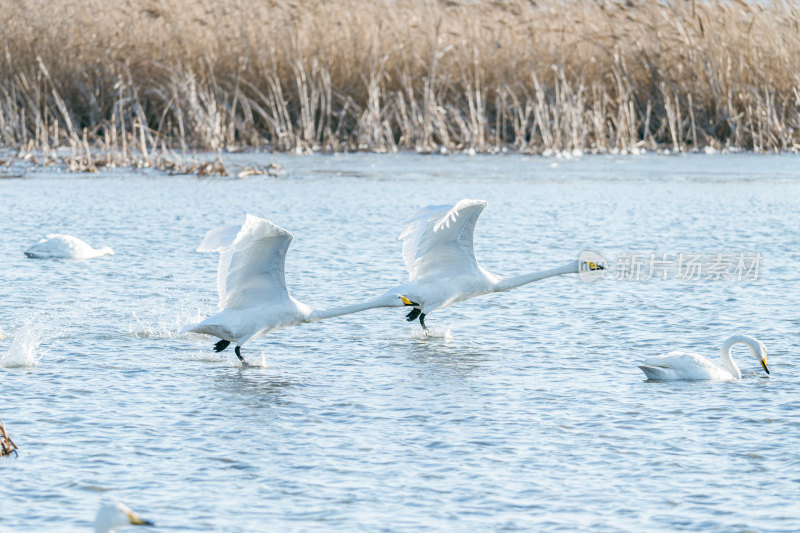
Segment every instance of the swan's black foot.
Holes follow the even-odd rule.
[[[422,327],[426,334],[428,333],[428,329],[425,324],[424,319],[426,315],[425,313],[421,313],[420,309],[415,311],[420,311],[419,314],[419,321]]]
[[[421,310],[418,308],[414,308],[406,315],[407,321],[412,322],[416,319],[421,315]]]
[[[214,346],[214,351],[217,352],[221,352],[225,350],[230,344],[230,341],[224,340],[219,340]]]
[[[240,347],[238,344],[235,348],[235,353],[237,357],[238,357],[242,364],[246,366],[247,364],[246,360],[245,360],[241,354]]]

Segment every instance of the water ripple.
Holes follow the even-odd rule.
[[[297,157],[273,155],[288,171],[282,179],[210,180],[119,172],[101,179],[33,172],[28,179],[0,182],[3,199],[0,296],[6,307],[0,327],[0,355],[37,363],[22,369],[0,368],[3,384],[2,420],[20,448],[20,457],[0,459],[6,491],[0,503],[0,531],[86,531],[102,498],[120,498],[160,525],[155,531],[675,531],[798,531],[800,404],[796,394],[798,329],[796,206],[800,204],[800,179],[795,156],[585,157],[550,167],[551,160],[525,157],[443,157],[358,155]],[[463,303],[427,317],[434,336],[406,324],[401,310],[379,310],[277,332],[245,346],[245,356],[259,366],[242,368],[230,353],[213,354],[208,337],[177,335],[179,329],[215,310],[216,256],[194,252],[207,229],[241,219],[244,211],[271,218],[296,234],[287,261],[287,281],[297,299],[325,307],[333,297],[356,300],[372,296],[405,278],[396,237],[403,219],[420,205],[455,201],[465,196],[490,200],[474,236],[478,257],[487,270],[511,275],[561,264],[585,248],[598,249],[613,260],[619,252],[760,253],[765,257],[762,277],[750,282],[606,281],[588,285],[566,277]],[[681,348],[716,357],[722,340],[735,332],[752,332],[769,347],[771,375],[766,377],[745,350],[735,352],[745,377],[736,383],[647,382],[637,366],[646,357]],[[41,234],[58,230],[110,245],[118,254],[98,262],[28,261],[20,252]]]

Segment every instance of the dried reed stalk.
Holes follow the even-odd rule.
[[[18,455],[17,451],[17,447],[7,434],[4,427],[2,421],[0,421],[0,457],[1,457],[13,454]]]
[[[293,152],[408,149],[424,152],[462,150],[485,152],[512,150],[534,153],[569,151],[610,152],[646,149],[694,150],[704,148],[773,151],[800,149],[800,15],[796,2],[711,0],[696,2],[513,0],[485,2],[413,0],[317,0],[298,2],[183,0],[49,2],[44,0],[0,0],[0,144],[34,155],[36,163],[63,162],[69,169],[90,171],[115,165],[155,166],[167,159],[178,166],[189,150],[222,151],[255,146]]]

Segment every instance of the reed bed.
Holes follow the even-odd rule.
[[[796,2],[690,1],[532,1],[336,0],[293,2],[246,0],[156,0],[84,1],[0,0],[0,143],[45,164],[60,161],[76,171],[120,165],[179,167],[194,150],[217,152],[257,147],[302,153],[314,151],[395,150],[552,153],[568,151],[597,152],[651,150],[742,149],[758,151],[796,151],[800,146],[800,32]]]

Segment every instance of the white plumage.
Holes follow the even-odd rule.
[[[141,518],[126,505],[121,502],[105,503],[100,508],[96,516],[94,524],[95,533],[112,533],[118,530],[132,525],[145,526],[150,526],[155,525],[151,522]]]
[[[759,361],[765,371],[769,374],[767,366],[767,350],[763,343],[752,337],[745,335],[739,335],[728,338],[723,344],[721,351],[721,357],[724,367],[720,367],[701,355],[679,351],[673,351],[666,355],[647,358],[640,367],[648,379],[657,380],[728,380],[741,379],[742,375],[731,354],[732,347],[736,344],[745,344]]]
[[[473,241],[474,230],[478,217],[488,203],[480,200],[462,200],[453,205],[429,206],[421,209],[408,222],[398,237],[402,242],[402,256],[411,281],[436,276],[444,277],[465,275],[465,273],[476,274],[481,271],[474,254]]]
[[[217,283],[220,309],[236,309],[249,308],[269,302],[275,303],[290,300],[284,273],[286,253],[293,238],[292,234],[269,221],[247,214],[244,224],[237,226],[227,226],[209,231],[197,251],[202,252],[220,252]]]
[[[483,269],[475,258],[473,243],[474,230],[479,216],[488,203],[484,201],[464,199],[453,205],[428,206],[418,211],[406,224],[399,237],[402,242],[402,256],[409,275],[409,282],[391,289],[387,294],[401,294],[411,301],[406,304],[417,308],[408,315],[409,321],[419,318],[423,328],[425,315],[436,309],[445,307],[466,299],[484,294],[503,291],[551,276],[579,272],[580,261],[573,261],[561,267],[508,278],[501,278]],[[587,269],[605,269],[603,265],[592,264]]]
[[[316,310],[292,297],[287,289],[284,272],[286,254],[292,239],[292,234],[267,220],[247,214],[243,225],[222,227],[208,232],[198,251],[220,252],[217,281],[220,312],[194,325],[187,326],[182,332],[188,331],[216,336],[226,342],[217,343],[217,352],[225,349],[229,342],[236,342],[236,355],[244,362],[240,354],[240,346],[248,341],[273,331],[293,325],[347,314],[378,307],[397,307],[403,305],[398,294],[388,295],[363,303],[323,310]]]
[[[30,258],[45,259],[86,259],[109,255],[113,255],[113,250],[107,246],[97,249],[92,248],[89,244],[74,236],[58,234],[48,234],[24,251],[25,255]]]

